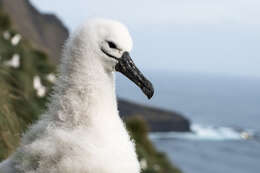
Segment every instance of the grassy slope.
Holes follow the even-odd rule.
[[[41,98],[37,97],[35,89],[33,87],[33,77],[37,75],[42,79],[42,84],[48,88],[46,89],[50,92],[52,84],[46,79],[47,75],[55,71],[55,67],[49,62],[47,56],[41,52],[33,49],[25,39],[22,39],[18,45],[14,46],[11,44],[10,39],[6,40],[3,36],[3,33],[7,31],[11,34],[11,39],[16,33],[10,29],[10,23],[7,16],[6,16],[0,12],[0,57],[1,55],[0,64],[0,160],[2,160],[12,153],[18,145],[21,134],[26,130],[27,126],[34,122],[42,111],[46,102],[46,97]],[[132,137],[136,142],[138,157],[142,164],[143,168],[142,173],[179,173],[180,171],[169,163],[164,154],[157,152],[147,137],[147,129],[145,123],[139,118],[134,117],[130,119],[125,123]],[[5,62],[11,59],[12,55],[16,53],[20,55],[21,63],[18,68],[9,67],[5,65]]]
[[[141,162],[141,166],[143,165],[144,169],[141,171],[144,173],[181,173],[181,171],[177,168],[172,165],[164,153],[158,152],[155,148],[151,142],[148,137],[148,127],[140,116],[136,115],[138,116],[133,116],[126,121],[126,126],[130,134],[134,141],[135,141],[137,150],[138,158]]]
[[[26,40],[22,39],[19,45],[13,46],[10,39],[6,40],[3,36],[3,33],[7,31],[10,33],[10,38],[12,38],[16,33],[10,29],[8,17],[0,13],[0,57],[1,55],[0,64],[0,160],[8,156],[16,147],[19,141],[20,135],[26,128],[30,124],[38,118],[36,117],[40,114],[46,100],[46,98],[38,98],[34,89],[33,88],[33,77],[38,74],[43,79],[42,83],[50,89],[51,83],[45,80],[47,74],[54,71],[54,67],[49,63],[45,54],[39,51],[32,49],[30,45]],[[20,65],[17,69],[6,65],[6,61],[10,60],[14,54],[20,54]]]

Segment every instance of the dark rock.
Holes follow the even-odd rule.
[[[179,131],[181,132],[190,131],[190,122],[182,115],[176,112],[167,111],[162,109],[151,107],[146,106],[134,103],[121,99],[119,99],[118,105],[119,107],[120,115],[124,118],[126,119],[133,116],[141,116],[148,124],[150,132],[151,131],[161,131],[159,132],[168,131]]]

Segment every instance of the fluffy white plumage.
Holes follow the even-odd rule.
[[[130,51],[132,47],[132,41],[127,28],[118,22],[110,20],[100,19],[92,19],[82,26],[70,37],[65,46],[60,68],[60,73],[57,79],[53,94],[50,98],[48,109],[45,114],[41,116],[39,121],[29,129],[22,139],[20,146],[15,153],[6,160],[0,164],[0,173],[123,173],[136,173],[140,172],[140,166],[136,155],[134,143],[132,142],[118,113],[115,91],[114,70],[116,63],[114,59],[108,57],[100,51],[100,47],[104,48],[111,54],[119,58],[124,51]],[[105,40],[112,40],[120,49],[113,50],[109,48]]]

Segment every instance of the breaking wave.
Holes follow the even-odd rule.
[[[248,130],[239,129],[228,127],[222,127],[204,126],[196,124],[191,125],[191,132],[154,132],[149,135],[151,139],[166,139],[175,138],[179,139],[196,140],[220,140],[218,141],[227,140],[248,140],[254,138],[258,136],[254,130],[252,130],[246,129]]]

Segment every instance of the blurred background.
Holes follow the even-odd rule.
[[[260,1],[254,0],[195,0],[165,0],[121,1],[117,0],[103,1],[99,0],[95,1],[76,0],[72,1],[50,0],[0,0],[1,17],[0,22],[0,143],[0,159],[4,159],[14,151],[19,142],[20,134],[26,130],[27,126],[35,121],[44,110],[48,95],[55,80],[55,71],[58,64],[63,44],[69,34],[89,18],[96,17],[112,18],[120,21],[128,27],[134,42],[134,47],[131,53],[134,61],[155,86],[155,95],[152,100],[147,100],[136,86],[119,74],[117,76],[117,91],[119,98],[119,109],[137,143],[139,159],[144,172],[150,173],[154,172],[169,173],[179,172],[188,173],[219,173],[223,172],[236,173],[257,173],[260,169],[260,70],[259,66],[260,62]]]

